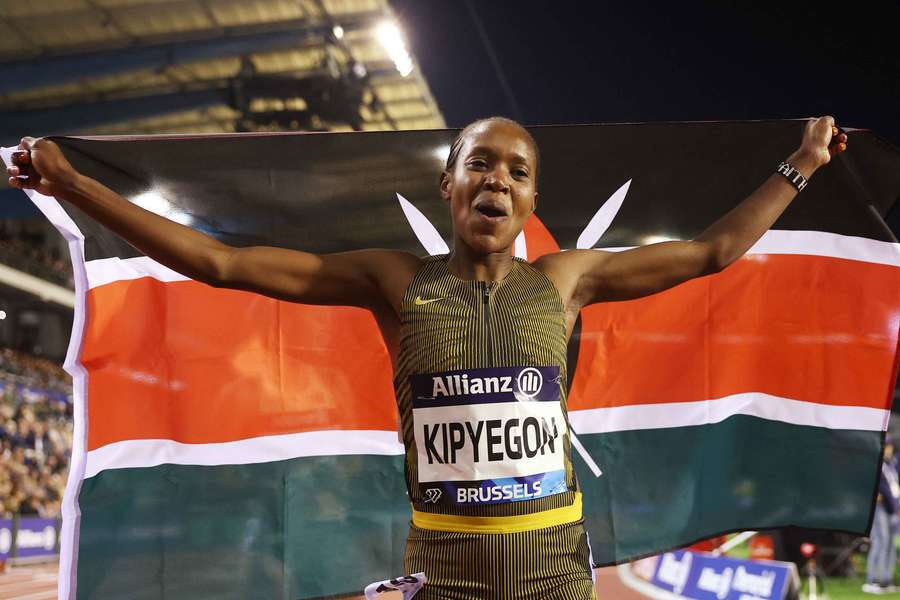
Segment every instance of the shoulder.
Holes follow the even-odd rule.
[[[357,251],[360,256],[364,256],[366,261],[378,267],[398,268],[407,269],[418,269],[427,257],[424,259],[410,252],[398,250],[384,249],[367,249]]]
[[[416,274],[430,257],[422,258],[409,252],[396,250],[382,249],[370,249],[358,251],[366,264],[366,268],[372,278],[380,289],[383,296],[399,315],[402,299]]]
[[[585,276],[597,270],[600,264],[607,259],[609,253],[590,249],[570,250],[543,255],[531,263],[532,267],[542,272],[556,287],[564,304],[569,308],[573,307],[573,303],[577,303],[578,290]]]
[[[381,249],[358,250],[358,256],[365,264],[372,277],[378,281],[383,287],[393,288],[397,282],[401,282],[405,280],[407,284],[421,267],[426,259],[421,258],[409,252],[397,250]]]

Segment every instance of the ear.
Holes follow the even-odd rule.
[[[533,198],[533,203],[532,212],[534,212],[535,211],[538,204],[539,195],[536,191]]]
[[[443,171],[440,177],[440,191],[442,199],[449,202],[451,195],[451,177],[449,172]]]

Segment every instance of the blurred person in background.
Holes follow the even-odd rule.
[[[897,553],[894,538],[900,516],[900,478],[898,474],[893,441],[889,436],[885,442],[878,492],[870,536],[871,541],[867,561],[866,583],[862,586],[863,593],[880,594],[895,591],[894,574]]]

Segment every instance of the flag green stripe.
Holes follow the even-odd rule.
[[[199,599],[208,598],[266,598],[292,600],[359,591],[370,582],[402,574],[402,553],[410,517],[404,486],[401,456],[354,456],[312,457],[249,465],[205,466],[164,465],[156,467],[107,470],[84,481],[79,498],[82,513],[80,530],[77,593],[78,599],[135,598]]]
[[[82,510],[78,570],[78,598],[279,598],[290,600],[356,592],[369,582],[402,574],[402,554],[409,516],[400,456],[355,455],[305,458],[249,465],[207,466],[166,465],[157,467],[106,470],[84,482],[79,499]],[[604,472],[597,478],[576,458],[595,563],[606,564],[731,530],[792,525],[865,532],[877,479],[881,438],[880,432],[846,431],[793,425],[746,416],[736,416],[715,425],[583,435],[579,438]]]
[[[868,528],[877,476],[882,437],[880,432],[829,429],[794,425],[747,416],[734,416],[720,423],[703,426],[621,432],[578,436],[581,442],[603,471],[601,478],[594,477],[581,459],[575,459],[579,480],[584,491],[586,520],[596,564],[609,564],[728,531],[795,525],[800,527],[838,529],[861,534]]]

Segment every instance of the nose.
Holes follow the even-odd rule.
[[[495,170],[486,173],[484,181],[484,186],[488,189],[495,192],[509,192],[509,185],[505,178]]]

